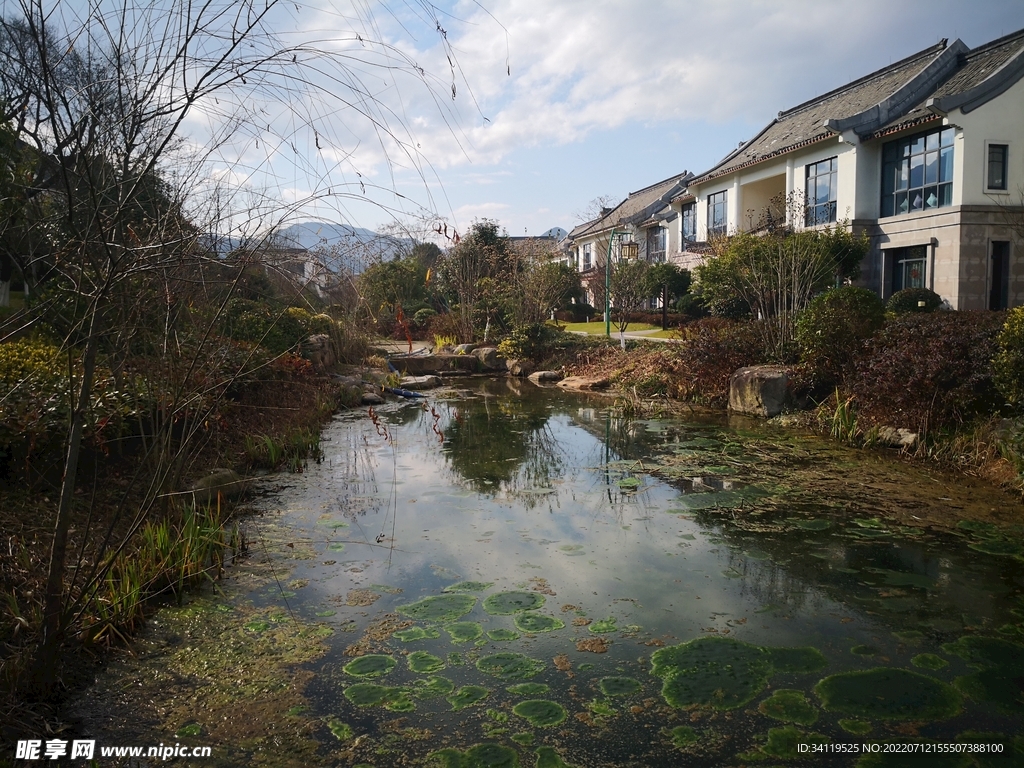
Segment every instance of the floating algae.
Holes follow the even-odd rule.
[[[550,686],[546,684],[529,682],[510,686],[505,690],[516,696],[529,696],[534,697],[542,695],[548,692]]]
[[[564,722],[566,718],[566,710],[560,705],[553,701],[538,699],[531,699],[516,704],[513,708],[513,713],[527,720],[535,727],[550,727]]]
[[[444,625],[444,629],[451,637],[454,643],[458,643],[471,642],[481,637],[483,633],[482,627],[478,622],[465,621],[461,622],[455,622]]]
[[[451,704],[454,711],[458,711],[477,704],[486,698],[489,694],[489,690],[481,686],[467,685],[459,689],[457,693],[448,697],[447,701]]]
[[[327,545],[327,550],[333,552],[340,552],[345,550],[345,544],[341,542],[334,542]]]
[[[1024,677],[1024,646],[998,638],[971,636],[964,636],[955,642],[944,645],[943,650],[957,655],[969,662],[984,667],[979,672],[957,678],[954,682],[955,687],[973,700],[991,702],[1004,712],[1012,714],[1024,712],[1024,698],[1021,694],[1021,681]]]
[[[436,628],[430,627],[425,628],[417,626],[413,626],[406,629],[399,630],[393,633],[393,636],[404,642],[411,642],[426,639],[435,639],[439,637],[439,632]]]
[[[543,595],[533,592],[510,591],[497,593],[486,598],[483,603],[484,610],[491,615],[511,615],[522,611],[535,610],[543,607],[546,599]]]
[[[198,723],[190,723],[181,727],[174,733],[177,738],[201,736],[203,730],[202,725]]]
[[[415,680],[412,685],[412,693],[416,698],[423,699],[435,698],[451,694],[454,689],[454,684],[446,678],[439,676],[432,676]]]
[[[802,647],[769,647],[764,649],[775,672],[788,673],[807,673],[819,671],[827,666],[827,661],[824,655],[816,648],[808,646]]]
[[[535,738],[533,732],[522,732],[510,736],[511,740],[524,746],[529,746],[533,744]]]
[[[1024,545],[1010,540],[992,538],[994,539],[985,539],[979,542],[975,542],[968,545],[971,549],[987,554],[1014,557],[1018,559],[1024,559]]]
[[[477,597],[464,593],[454,593],[427,597],[413,603],[399,606],[395,610],[400,614],[419,620],[442,623],[454,621],[471,611],[475,604]]]
[[[689,726],[678,726],[670,730],[664,732],[671,740],[674,746],[678,749],[684,749],[698,742],[700,738],[698,732],[693,728]]]
[[[410,654],[407,658],[408,666],[411,671],[418,674],[427,674],[435,672],[444,667],[444,661],[440,658],[434,655],[424,651],[417,651]]]
[[[613,616],[605,619],[594,621],[589,625],[589,631],[598,634],[615,632],[617,629],[617,621]]]
[[[682,708],[698,704],[709,705],[717,709],[732,709],[745,705],[763,690],[772,671],[772,666],[767,653],[761,648],[728,638],[714,637],[703,637],[675,646],[660,649],[652,655],[652,674],[664,679],[662,690],[663,697],[673,707]]]
[[[504,679],[519,679],[524,680],[534,676],[544,669],[544,662],[529,657],[523,654],[511,652],[504,652],[484,657],[478,660],[476,666],[482,672]]]
[[[633,678],[625,677],[604,677],[599,682],[599,687],[603,694],[607,696],[622,696],[634,694],[642,688],[641,683]]]
[[[918,645],[924,638],[924,633],[918,630],[907,630],[905,631],[894,632],[893,635],[902,642],[910,646]]]
[[[445,587],[442,591],[447,593],[456,592],[482,592],[493,586],[493,582],[468,581],[464,581]]]
[[[246,630],[257,633],[265,631],[271,627],[270,622],[260,619],[256,619],[246,623],[244,627]]]
[[[814,691],[828,711],[875,719],[895,720],[900,719],[927,720],[946,719],[960,713],[962,701],[960,694],[953,687],[934,678],[898,668],[876,668],[871,670],[841,673],[824,678],[815,686]]]
[[[805,697],[802,691],[788,689],[777,689],[771,696],[760,703],[758,710],[769,717],[780,721],[808,725],[814,724],[818,717],[818,711]]]
[[[640,488],[641,482],[636,478],[630,477],[619,479],[616,484],[621,490],[629,492],[630,491],[635,491]]]
[[[355,706],[363,707],[382,706],[392,711],[401,712],[414,710],[415,706],[409,698],[409,693],[405,688],[397,687],[390,687],[369,683],[359,683],[346,687],[343,694]]]
[[[346,673],[353,676],[370,678],[379,677],[388,674],[394,667],[396,663],[395,659],[388,655],[369,654],[355,658],[343,667]]]
[[[878,655],[879,651],[875,646],[867,645],[856,645],[851,648],[850,652],[856,655],[865,656],[873,656]]]
[[[541,746],[534,751],[537,756],[536,768],[575,768],[570,764],[565,762],[552,746]]]
[[[828,737],[815,733],[806,733],[792,726],[787,726],[780,728],[769,729],[767,741],[762,750],[766,755],[783,759],[792,759],[800,756],[798,749],[798,744],[824,744],[830,741]]]
[[[868,733],[872,730],[871,724],[866,721],[854,719],[841,719],[837,722],[843,730],[854,735],[864,735]]]
[[[495,629],[487,632],[487,637],[491,640],[497,642],[507,642],[517,640],[520,636],[518,633],[507,629]]]
[[[599,700],[595,699],[587,702],[586,706],[598,719],[611,717],[615,716],[616,712],[614,708],[606,701]]]
[[[428,765],[440,768],[519,768],[520,764],[518,756],[515,750],[496,743],[488,742],[474,746],[464,752],[452,748],[448,748],[429,754],[428,759]]]
[[[831,521],[823,519],[816,519],[808,520],[789,518],[786,522],[795,527],[803,530],[816,531],[822,531],[831,527]]]
[[[1024,646],[997,638],[973,636],[963,636],[956,641],[942,646],[944,651],[959,656],[967,662],[985,666],[1002,667],[1024,670]]]
[[[354,735],[353,729],[349,724],[334,718],[327,721],[327,725],[332,734],[340,741],[344,742],[352,739]]]
[[[514,620],[515,625],[521,632],[532,633],[547,632],[564,628],[565,624],[557,618],[533,612],[520,612],[515,615]]]
[[[936,654],[928,653],[923,653],[915,656],[911,659],[911,663],[917,667],[930,670],[937,670],[946,667],[949,662]]]

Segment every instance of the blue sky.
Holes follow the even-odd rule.
[[[264,104],[268,133],[261,145],[228,142],[211,163],[211,172],[294,203],[287,211],[292,220],[316,216],[374,229],[410,212],[424,211],[464,231],[478,216],[496,219],[513,235],[539,234],[551,226],[573,227],[595,197],[615,199],[681,171],[703,171],[756,132],[778,113],[949,37],[974,47],[1024,27],[1024,3],[1020,0],[770,0],[461,0],[436,6],[436,18],[417,0],[378,5],[368,0],[311,0],[286,6],[275,20],[276,29],[289,43],[307,43],[347,59],[363,93],[372,95],[390,134],[371,124],[345,94],[355,81],[319,83],[305,95],[305,106]],[[202,142],[202,119],[192,121],[193,139]]]

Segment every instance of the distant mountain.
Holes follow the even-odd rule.
[[[551,237],[558,241],[560,241],[565,238],[568,234],[566,230],[557,226],[548,230],[541,235],[541,237]]]

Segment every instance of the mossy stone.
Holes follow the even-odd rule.
[[[925,720],[938,720],[953,717],[961,711],[962,701],[960,694],[953,687],[934,678],[898,668],[877,668],[869,670],[841,673],[824,678],[814,688],[815,694],[821,699],[825,710],[873,719],[894,720],[904,719]]]
[[[443,592],[449,593],[454,592],[482,592],[493,586],[493,582],[466,581],[444,587]]]
[[[520,653],[505,652],[483,657],[478,660],[476,666],[482,672],[504,679],[529,679],[544,669],[544,663]]]
[[[520,637],[519,633],[511,630],[498,628],[487,632],[487,637],[491,640],[497,642],[508,642],[516,640]]]
[[[491,615],[512,615],[519,612],[540,609],[545,603],[545,596],[535,592],[509,591],[494,594],[486,598],[483,603],[484,610]]]
[[[516,614],[513,621],[515,625],[520,631],[528,633],[534,633],[547,632],[564,628],[565,624],[557,618],[533,612],[521,612]]]
[[[489,694],[489,690],[481,686],[467,685],[459,689],[457,693],[447,698],[454,711],[458,711],[483,701]]]
[[[393,711],[411,711],[414,707],[406,689],[398,687],[390,687],[369,683],[357,683],[346,688],[344,692],[345,697],[353,704],[360,707],[382,706]]]
[[[574,768],[574,766],[565,762],[552,746],[540,746],[534,751],[537,756],[536,768]]]
[[[412,642],[425,639],[435,639],[439,637],[439,632],[436,628],[430,627],[425,628],[417,626],[413,626],[405,629],[394,632],[393,636],[404,642]]]
[[[928,653],[923,653],[915,656],[911,659],[911,663],[917,667],[929,670],[937,670],[948,666],[949,662],[936,654]]]
[[[513,708],[513,713],[527,720],[535,727],[550,727],[564,722],[566,718],[566,710],[559,704],[552,701],[540,699],[532,699],[517,703]]]
[[[446,678],[439,676],[429,676],[429,677],[418,679],[412,683],[411,692],[416,698],[423,699],[435,698],[451,694],[455,687],[453,683]]]
[[[599,682],[600,689],[605,696],[622,696],[631,695],[640,690],[642,686],[640,682],[632,678],[626,677],[604,677]]]
[[[470,612],[476,603],[476,597],[472,595],[463,593],[452,593],[426,597],[414,603],[398,606],[395,610],[400,614],[418,620],[442,623],[452,622]]]
[[[478,744],[463,752],[453,748],[447,748],[431,753],[428,757],[428,765],[440,768],[519,768],[520,764],[517,751],[492,742]]]
[[[408,655],[407,660],[408,666],[411,671],[418,674],[427,674],[435,672],[441,669],[445,666],[444,661],[440,658],[434,655],[424,651],[417,651]]]
[[[813,724],[818,719],[818,710],[805,697],[802,691],[788,689],[777,689],[771,696],[760,703],[758,710],[763,714],[780,721],[807,725]]]
[[[761,648],[732,639],[717,637],[697,638],[684,644],[659,649],[652,656],[652,674],[664,679],[662,693],[667,703],[676,708],[683,708],[693,705],[705,705],[724,710],[737,708],[748,703],[763,690],[772,671],[772,666],[767,653]]]
[[[841,719],[837,722],[843,730],[854,735],[864,735],[868,733],[872,730],[871,724],[867,721],[855,719]]]
[[[768,647],[764,649],[775,672],[788,673],[809,673],[818,671],[827,667],[827,659],[819,649],[809,646],[802,647]]]
[[[454,643],[458,643],[471,642],[481,637],[483,633],[482,627],[478,622],[465,621],[461,622],[455,622],[444,625],[444,629],[451,637]]]
[[[535,697],[540,696],[546,693],[550,690],[550,686],[546,684],[530,682],[509,686],[506,690],[510,693],[516,696],[526,696]]]
[[[589,632],[600,634],[615,632],[617,629],[617,621],[613,616],[605,619],[593,621],[589,626]]]
[[[396,665],[395,659],[389,655],[369,654],[354,659],[342,668],[347,674],[358,677],[373,678],[388,674]]]

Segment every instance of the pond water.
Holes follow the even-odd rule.
[[[249,533],[250,556],[214,592],[158,613],[132,655],[116,661],[77,706],[84,732],[214,745],[213,765],[661,766],[824,763],[821,753],[800,752],[797,745],[954,742],[998,743],[1010,754],[1024,721],[1024,585],[1020,530],[961,520],[1020,520],[1021,505],[998,490],[879,454],[845,449],[821,438],[725,417],[623,420],[607,399],[570,394],[511,380],[467,380],[465,387],[428,398],[339,416],[324,432],[325,461],[301,474],[274,478]],[[929,756],[928,765],[988,765],[992,755]],[[885,755],[831,754],[828,764],[888,765]]]

